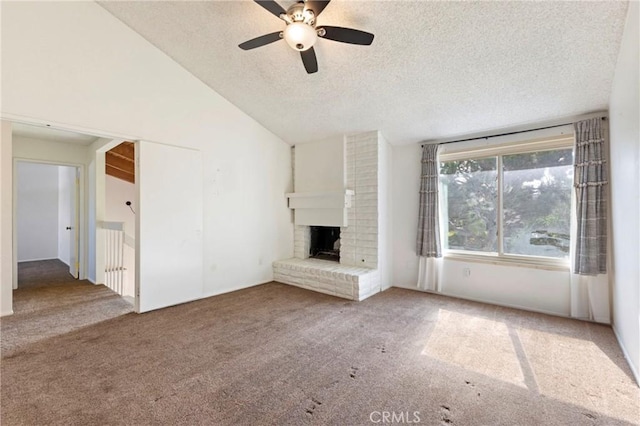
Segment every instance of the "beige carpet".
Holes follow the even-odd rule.
[[[76,280],[70,275],[68,266],[58,260],[47,260],[43,261],[25,262],[18,263],[18,289],[13,294],[13,316],[2,319],[2,333],[0,341],[3,356],[18,345],[24,346],[45,339],[65,334],[78,329],[132,312],[133,306],[104,286],[96,286],[85,280]]]
[[[2,320],[1,425],[67,424],[272,425],[353,425],[382,424],[383,418],[428,425],[592,425],[638,424],[640,420],[640,395],[610,327],[463,301],[394,288],[360,303],[347,301],[276,283],[272,283],[142,315],[129,313],[46,338],[21,340],[22,328],[39,323],[43,334],[47,333],[46,309],[21,312]],[[56,316],[51,327],[74,320],[83,303],[67,305],[68,317]],[[83,286],[89,304],[103,287]],[[11,344],[5,347],[5,331],[10,331]]]

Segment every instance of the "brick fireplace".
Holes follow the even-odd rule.
[[[294,258],[274,262],[274,279],[277,281],[353,300],[362,300],[382,290],[380,261],[381,257],[380,243],[386,234],[386,222],[387,194],[383,192],[387,186],[385,179],[388,153],[388,146],[378,131],[363,134],[348,136],[343,139],[344,155],[344,189],[352,194],[349,201],[344,203],[344,216],[340,228],[340,246],[339,263],[334,261],[310,258],[311,239],[311,227],[324,224],[315,224],[313,217],[320,217],[314,212],[295,209],[296,220],[302,217],[305,224],[296,224],[294,231]],[[307,192],[298,193],[298,183],[301,173],[294,173],[294,185],[296,193],[289,195],[312,196]],[[320,209],[333,206],[324,206],[320,204],[308,203]],[[294,161],[299,162],[302,156],[294,155]],[[298,167],[295,171],[306,170],[306,167]],[[327,197],[327,193],[322,193],[322,197]],[[341,213],[334,216],[342,218]]]

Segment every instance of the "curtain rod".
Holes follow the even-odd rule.
[[[570,123],[565,123],[554,125],[524,130],[509,132],[499,134],[477,137],[468,138],[464,139],[457,140],[438,143],[433,143],[436,145],[444,145],[452,143],[464,142],[466,141],[486,139],[497,137],[517,134],[530,132],[535,131],[548,129],[570,125],[574,124],[574,122],[568,122]],[[423,147],[430,144],[424,143],[420,145]],[[601,117],[601,120],[606,120],[608,117]]]

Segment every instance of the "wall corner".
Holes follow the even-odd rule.
[[[12,304],[14,273],[13,230],[13,163],[12,140],[12,123],[3,119],[0,123],[0,312],[2,316],[13,314]]]

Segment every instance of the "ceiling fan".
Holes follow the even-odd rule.
[[[340,42],[359,45],[371,45],[374,35],[370,33],[354,29],[334,26],[323,26],[316,28],[316,19],[327,6],[331,0],[307,0],[298,2],[285,10],[273,0],[253,0],[272,14],[286,22],[284,31],[270,33],[247,41],[238,45],[241,49],[248,50],[263,46],[283,39],[295,50],[299,51],[306,71],[310,74],[318,71],[318,67],[315,53],[313,46],[319,37]]]

